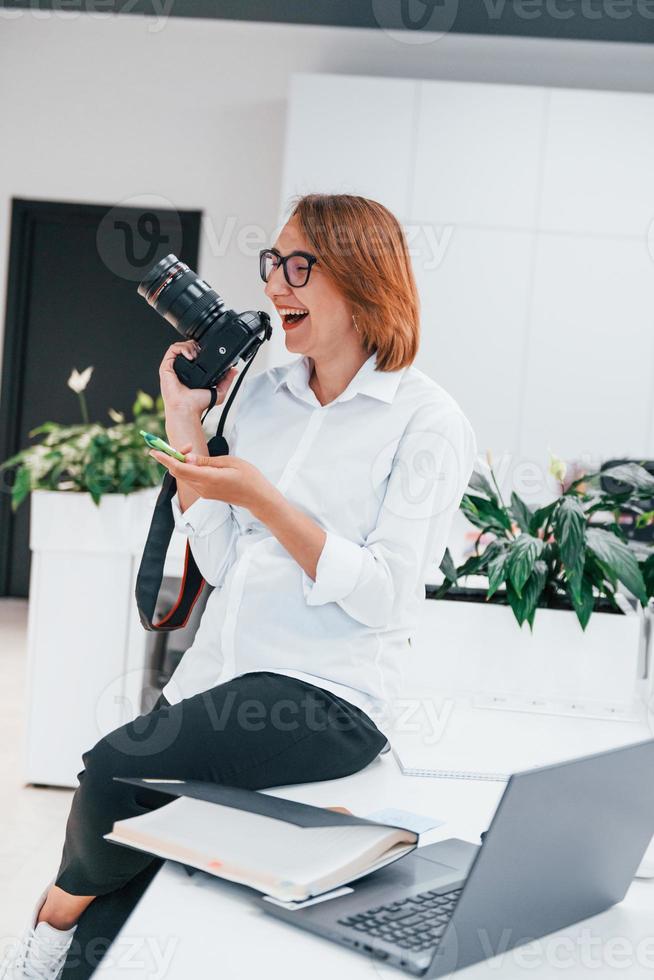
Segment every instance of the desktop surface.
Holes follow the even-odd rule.
[[[349,978],[402,977],[401,971],[265,916],[257,906],[258,895],[245,888],[202,874],[190,875],[180,866],[168,862],[160,871],[119,934],[95,976],[103,980],[128,977],[132,980],[175,980],[217,972],[231,980],[255,976],[331,978],[341,972]],[[624,901],[605,912],[536,941],[477,964],[458,974],[463,978],[534,976],[560,978],[563,972],[570,976],[614,977],[617,971],[630,978],[651,977],[654,966],[654,881],[634,881]],[[505,784],[479,781],[404,777],[390,754],[378,758],[362,772],[336,781],[278,788],[267,792],[321,806],[343,805],[362,815],[391,806],[444,819],[444,825],[421,836],[421,845],[455,836],[476,844],[489,825]]]

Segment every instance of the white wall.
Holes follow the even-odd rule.
[[[422,301],[422,336],[417,366],[453,393],[473,422],[481,451],[489,450],[520,468],[529,459],[546,467],[548,447],[561,456],[588,464],[614,456],[654,456],[654,95],[525,86],[301,74],[292,78],[282,198],[320,188],[328,192],[368,194],[388,206],[405,224]],[[542,482],[534,499],[547,496]],[[326,107],[318,118],[314,105]]]
[[[210,231],[201,242],[201,271],[236,307],[256,306],[262,299],[254,256],[260,246],[251,226],[261,229],[264,237],[273,236],[278,215],[289,74],[310,71],[418,78],[442,78],[654,91],[651,48],[644,46],[453,36],[415,45],[398,40],[381,31],[287,26],[173,18],[163,23],[151,18],[0,10],[0,306],[3,310],[11,197],[107,203],[137,203],[145,195],[160,195],[177,208],[200,208],[207,214]]]

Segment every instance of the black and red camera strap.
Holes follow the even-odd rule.
[[[205,586],[205,581],[193,557],[189,543],[187,543],[180,591],[174,604],[166,613],[155,621],[159,594],[163,578],[168,547],[175,528],[175,523],[171,502],[177,491],[176,479],[167,471],[164,478],[155,506],[136,581],[135,594],[140,620],[144,628],[149,631],[173,631],[186,625],[193,609]],[[229,455],[229,446],[223,434],[226,417],[242,382],[260,346],[261,340],[238,376],[222,412],[215,436],[208,443],[209,456]],[[204,417],[216,404],[216,388],[211,388],[211,400]]]

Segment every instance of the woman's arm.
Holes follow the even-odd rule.
[[[208,514],[212,513],[211,505],[218,501],[248,509],[255,518],[268,526],[271,532],[298,563],[307,575],[315,576],[317,564],[326,539],[326,532],[307,515],[288,501],[284,496],[261,472],[257,467],[240,458],[231,456],[210,457],[187,452],[187,461],[183,464],[165,454],[153,450],[150,454],[164,465],[178,481],[178,486],[182,481],[194,494],[194,511],[202,504],[206,505]]]
[[[189,389],[179,381],[173,367],[175,359],[180,353],[191,361],[195,358],[198,349],[195,341],[184,341],[172,344],[165,353],[159,368],[160,388],[164,403],[166,432],[169,443],[182,451],[206,455],[208,449],[201,423],[202,412],[209,406],[210,396],[208,389]],[[189,508],[200,496],[181,477],[178,481],[177,492],[179,507],[182,512]],[[233,367],[216,387],[217,395],[216,404],[222,404],[237,371]]]
[[[305,598],[314,605],[336,600],[354,618],[370,626],[384,625],[390,618],[396,602],[402,603],[408,591],[414,591],[428,561],[440,562],[445,549],[452,520],[472,471],[476,449],[474,434],[464,416],[455,412],[439,419],[429,410],[417,413],[398,447],[378,523],[363,546],[336,535],[329,534],[309,516],[288,501],[276,488],[254,508],[253,515],[265,525],[303,569]]]
[[[174,411],[166,408],[166,415],[165,419],[167,438],[170,445],[185,453],[190,452],[206,455],[208,451],[207,442],[200,422],[201,415],[191,410],[180,408]],[[184,513],[198,498],[198,494],[180,478],[177,482],[177,497],[180,509]]]
[[[246,506],[254,516],[267,526],[307,575],[315,577],[317,565],[327,534],[318,524],[289,502],[257,468],[235,457],[208,457],[208,448],[200,420],[202,412],[209,402],[208,391],[188,389],[179,382],[173,367],[175,357],[180,353],[190,359],[196,357],[196,344],[189,341],[174,344],[168,349],[160,365],[160,385],[165,407],[166,429],[169,443],[187,455],[187,462],[182,464],[162,453],[151,452],[177,479],[177,495],[173,502],[173,512],[177,529],[190,538],[194,556],[204,577],[212,584],[224,571],[233,529],[233,517],[229,504]],[[236,372],[233,368],[218,386],[218,403],[222,402]]]
[[[415,593],[429,561],[439,562],[445,549],[452,519],[467,485],[476,452],[474,433],[461,412],[437,413],[429,406],[417,412],[398,446],[377,525],[362,545],[325,529],[294,505],[253,465],[235,456],[209,458],[190,455],[184,464],[153,450],[151,454],[203,498],[223,501],[246,508],[270,530],[304,571],[304,595],[309,606],[337,602],[349,615],[365,625],[379,628],[387,625],[410,593]]]
[[[324,529],[305,513],[288,501],[281,492],[274,488],[274,492],[261,502],[252,512],[255,517],[268,527],[271,532],[285,549],[295,560],[307,575],[315,579],[318,562],[326,541],[327,535]]]
[[[424,586],[426,569],[430,562],[439,563],[445,550],[453,518],[472,472],[477,449],[473,430],[461,411],[443,411],[426,405],[416,412],[399,443],[376,525],[362,544],[328,531],[314,577],[305,574],[303,582],[305,599],[309,606],[335,602],[351,617],[370,628],[390,628],[396,621],[401,624],[406,603]]]
[[[171,502],[176,529],[188,538],[193,557],[205,581],[214,587],[220,583],[233,562],[235,555],[235,542],[237,535],[237,527],[231,507],[216,500],[206,500],[199,498],[182,512],[178,499],[174,498]]]

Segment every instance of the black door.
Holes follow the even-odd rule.
[[[94,372],[86,393],[91,420],[108,423],[107,409],[129,412],[138,388],[155,395],[158,390],[158,366],[165,348],[179,335],[138,296],[136,287],[145,272],[162,257],[172,251],[197,270],[200,213],[147,208],[134,208],[13,200],[0,419],[0,459],[4,459],[29,444],[29,431],[46,420],[68,423],[81,422],[78,398],[66,385],[72,368],[81,370],[93,364]],[[0,497],[0,595],[27,596],[29,582],[29,505],[26,501],[13,516],[5,479]]]

